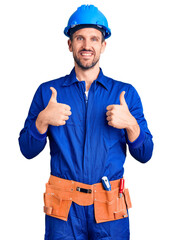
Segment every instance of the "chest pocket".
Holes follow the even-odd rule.
[[[83,127],[83,125],[85,121],[85,111],[84,106],[80,98],[79,99],[77,95],[75,99],[73,95],[72,95],[70,99],[68,98],[71,96],[67,96],[69,97],[65,99],[65,103],[63,100],[63,103],[69,105],[71,108],[71,112],[72,114],[70,115],[68,120],[66,120],[66,126],[68,127],[73,126],[73,127],[77,126],[79,127]]]
[[[108,148],[112,147],[114,145],[119,142],[124,144],[125,143],[126,143],[125,133],[124,129],[118,129],[108,125],[108,123],[106,119],[104,130],[104,139],[105,143]]]
[[[80,127],[84,127],[85,123],[85,122],[84,113],[83,115],[81,111],[77,111],[77,109],[74,109],[73,112],[71,107],[71,110],[72,114],[70,115],[68,120],[66,122],[66,126]]]
[[[75,123],[72,117],[72,115],[70,116],[69,115],[69,119],[66,121],[66,125],[69,126],[75,126],[76,125],[76,121]]]

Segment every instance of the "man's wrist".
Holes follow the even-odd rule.
[[[133,142],[139,137],[140,133],[140,128],[135,118],[133,117],[132,121],[131,122],[127,128],[126,129],[129,141],[132,142]]]
[[[45,119],[43,115],[43,111],[42,113],[41,111],[37,118],[35,124],[38,131],[42,134],[44,134],[47,130],[49,125],[48,124]]]

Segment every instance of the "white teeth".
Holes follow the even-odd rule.
[[[83,53],[80,55],[87,56],[91,56],[92,54]]]

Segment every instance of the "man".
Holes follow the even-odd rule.
[[[20,134],[19,141],[21,151],[26,158],[31,159],[40,153],[45,148],[47,136],[50,142],[51,156],[51,175],[46,187],[45,199],[46,227],[45,240],[70,239],[82,240],[112,240],[129,239],[129,226],[128,209],[131,205],[128,190],[124,187],[123,175],[124,171],[123,167],[126,156],[126,143],[128,145],[131,155],[140,162],[145,163],[151,158],[153,149],[152,135],[148,129],[139,95],[132,85],[120,82],[105,76],[99,66],[100,55],[104,52],[106,45],[106,39],[112,34],[105,17],[94,5],[82,5],[72,15],[64,32],[69,38],[68,43],[69,49],[73,54],[75,66],[69,75],[64,77],[41,84],[35,94],[23,129]],[[109,179],[111,185],[101,183],[103,175]]]

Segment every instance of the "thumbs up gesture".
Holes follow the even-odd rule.
[[[126,102],[125,99],[124,94],[125,96],[125,91],[122,91],[120,95],[120,105],[111,105],[107,106],[107,112],[106,112],[108,124],[109,125],[118,129],[127,129],[134,125],[138,124],[137,123],[136,119],[133,117],[129,110]]]
[[[45,133],[49,125],[56,126],[58,126],[65,125],[67,120],[68,120],[70,115],[72,114],[70,110],[71,110],[70,106],[65,104],[59,103],[57,101],[57,92],[55,88],[51,87],[50,87],[52,94],[48,104],[46,108],[42,111],[39,114],[36,121],[36,126],[39,132],[41,133]]]

